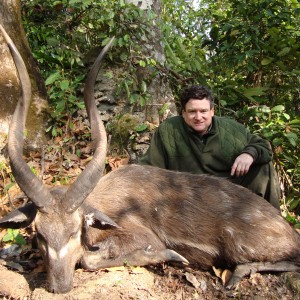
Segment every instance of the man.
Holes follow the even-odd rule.
[[[184,90],[181,99],[182,115],[170,118],[164,121],[156,130],[146,153],[140,160],[141,164],[151,165],[167,169],[202,174],[209,174],[226,178],[249,189],[268,200],[272,205],[279,209],[280,191],[276,173],[272,163],[272,151],[269,142],[256,135],[250,133],[245,126],[229,118],[214,116],[214,100],[212,92],[204,86],[192,86]]]

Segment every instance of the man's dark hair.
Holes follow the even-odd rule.
[[[184,111],[187,102],[191,99],[197,99],[201,100],[205,98],[207,98],[210,102],[210,108],[212,109],[214,105],[214,97],[211,91],[208,87],[200,85],[193,85],[189,87],[185,89],[184,89],[181,95],[180,101],[181,105],[181,107]]]

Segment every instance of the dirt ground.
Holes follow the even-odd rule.
[[[165,264],[150,266],[146,268],[136,267],[126,268],[128,267],[113,268],[91,272],[79,268],[75,271],[73,289],[67,294],[55,294],[49,293],[45,290],[46,282],[46,275],[42,261],[37,250],[28,250],[13,260],[10,258],[0,259],[0,299],[6,299],[47,300],[76,299],[80,300],[87,299],[160,299],[164,300],[195,299],[253,299],[257,300],[266,299],[281,299],[285,300],[300,299],[300,293],[296,292],[300,285],[300,276],[296,273],[268,274],[255,274],[248,278],[243,279],[236,290],[227,290],[223,287],[221,279],[211,273],[189,268],[182,268]]]

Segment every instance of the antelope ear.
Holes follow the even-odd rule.
[[[120,226],[115,223],[112,219],[105,214],[100,211],[95,209],[91,206],[87,204],[83,203],[81,206],[82,210],[83,209],[85,221],[85,225],[100,229],[115,228],[120,228]]]
[[[0,219],[0,228],[9,228],[16,229],[26,227],[30,225],[36,216],[37,210],[36,206],[32,203],[29,203],[24,206],[17,209],[7,214],[7,215]]]

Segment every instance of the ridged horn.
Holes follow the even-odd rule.
[[[31,98],[31,82],[24,62],[20,54],[15,45],[3,27],[0,24],[0,29],[8,45],[18,72],[21,85],[22,94],[18,102],[10,125],[8,139],[8,152],[10,160],[11,169],[16,181],[25,194],[28,196],[39,209],[43,209],[52,202],[52,197],[49,191],[37,177],[33,173],[23,158],[24,134],[26,120]]]
[[[94,89],[96,78],[98,74],[101,62],[113,43],[114,37],[113,37],[100,53],[93,65],[86,79],[84,91],[84,100],[91,128],[91,134],[94,152],[92,159],[76,180],[69,188],[65,195],[64,205],[67,213],[71,213],[79,207],[97,184],[102,175],[105,167],[105,163],[107,148],[107,138],[106,131],[97,109],[94,97]]]

